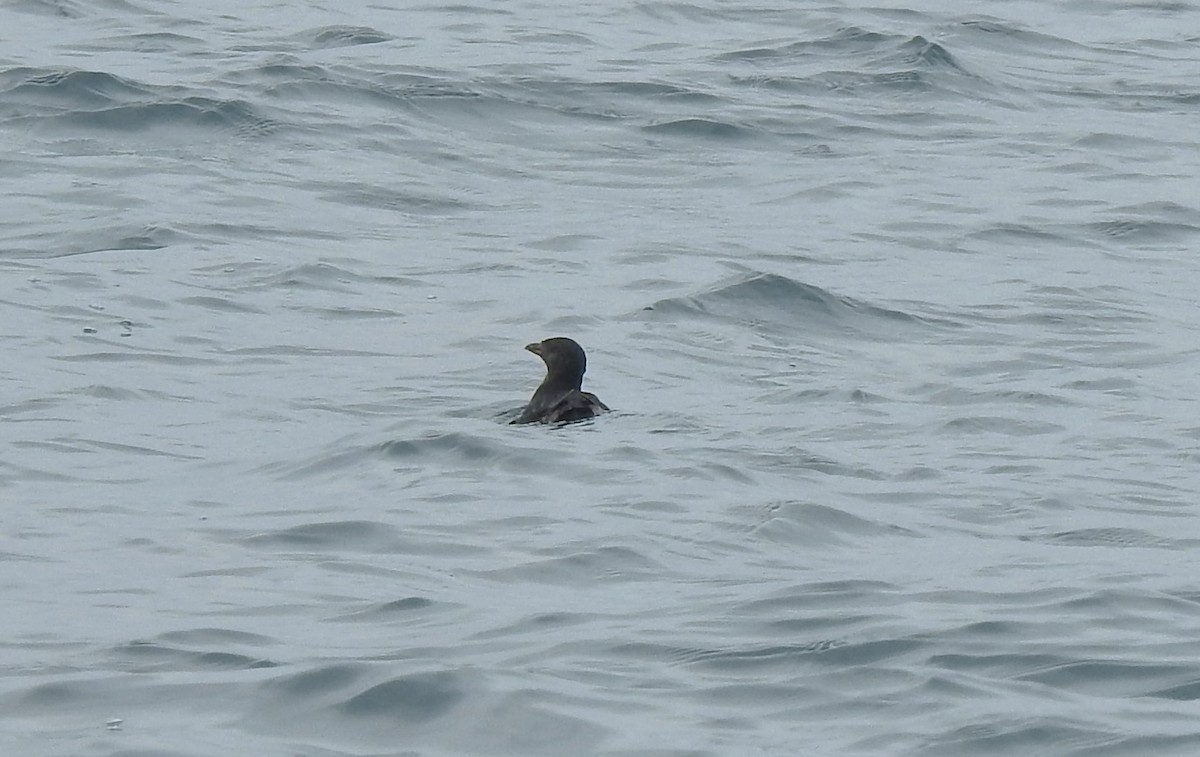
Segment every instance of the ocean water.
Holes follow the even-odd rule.
[[[731,3],[727,2],[432,4],[13,0],[0,6],[0,754],[25,756],[706,755],[1200,755],[1200,308],[1200,5],[1190,2]],[[615,412],[567,427],[508,426],[541,379],[542,365],[521,346],[555,334],[575,337],[590,354],[586,382]]]

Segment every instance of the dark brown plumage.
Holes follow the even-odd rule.
[[[527,345],[525,349],[541,357],[547,368],[546,377],[536,391],[524,411],[511,423],[522,424],[538,422],[549,424],[587,419],[610,410],[593,394],[581,390],[582,379],[586,369],[586,357],[582,348],[573,340],[562,336]]]

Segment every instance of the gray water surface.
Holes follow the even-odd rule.
[[[1200,7],[1193,3],[744,4],[727,2],[455,5],[20,1],[0,5],[0,417],[0,753],[31,756],[370,755],[1194,755],[1200,752],[1200,431],[1197,285],[1200,281]],[[586,385],[615,412],[563,428],[510,425],[543,372],[524,343],[570,335],[589,351]]]

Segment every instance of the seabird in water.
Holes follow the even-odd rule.
[[[608,407],[593,394],[581,390],[582,379],[586,369],[586,357],[582,348],[574,340],[564,337],[556,337],[527,345],[525,349],[541,357],[547,368],[546,377],[536,391],[525,409],[512,424],[524,424],[538,422],[549,424],[587,419],[608,411]]]

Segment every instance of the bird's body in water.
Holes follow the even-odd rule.
[[[586,367],[586,357],[582,348],[573,340],[562,336],[527,345],[525,349],[541,357],[547,366],[547,374],[525,409],[512,424],[523,424],[539,422],[549,424],[582,420],[610,411],[594,394],[582,391],[581,386]]]

